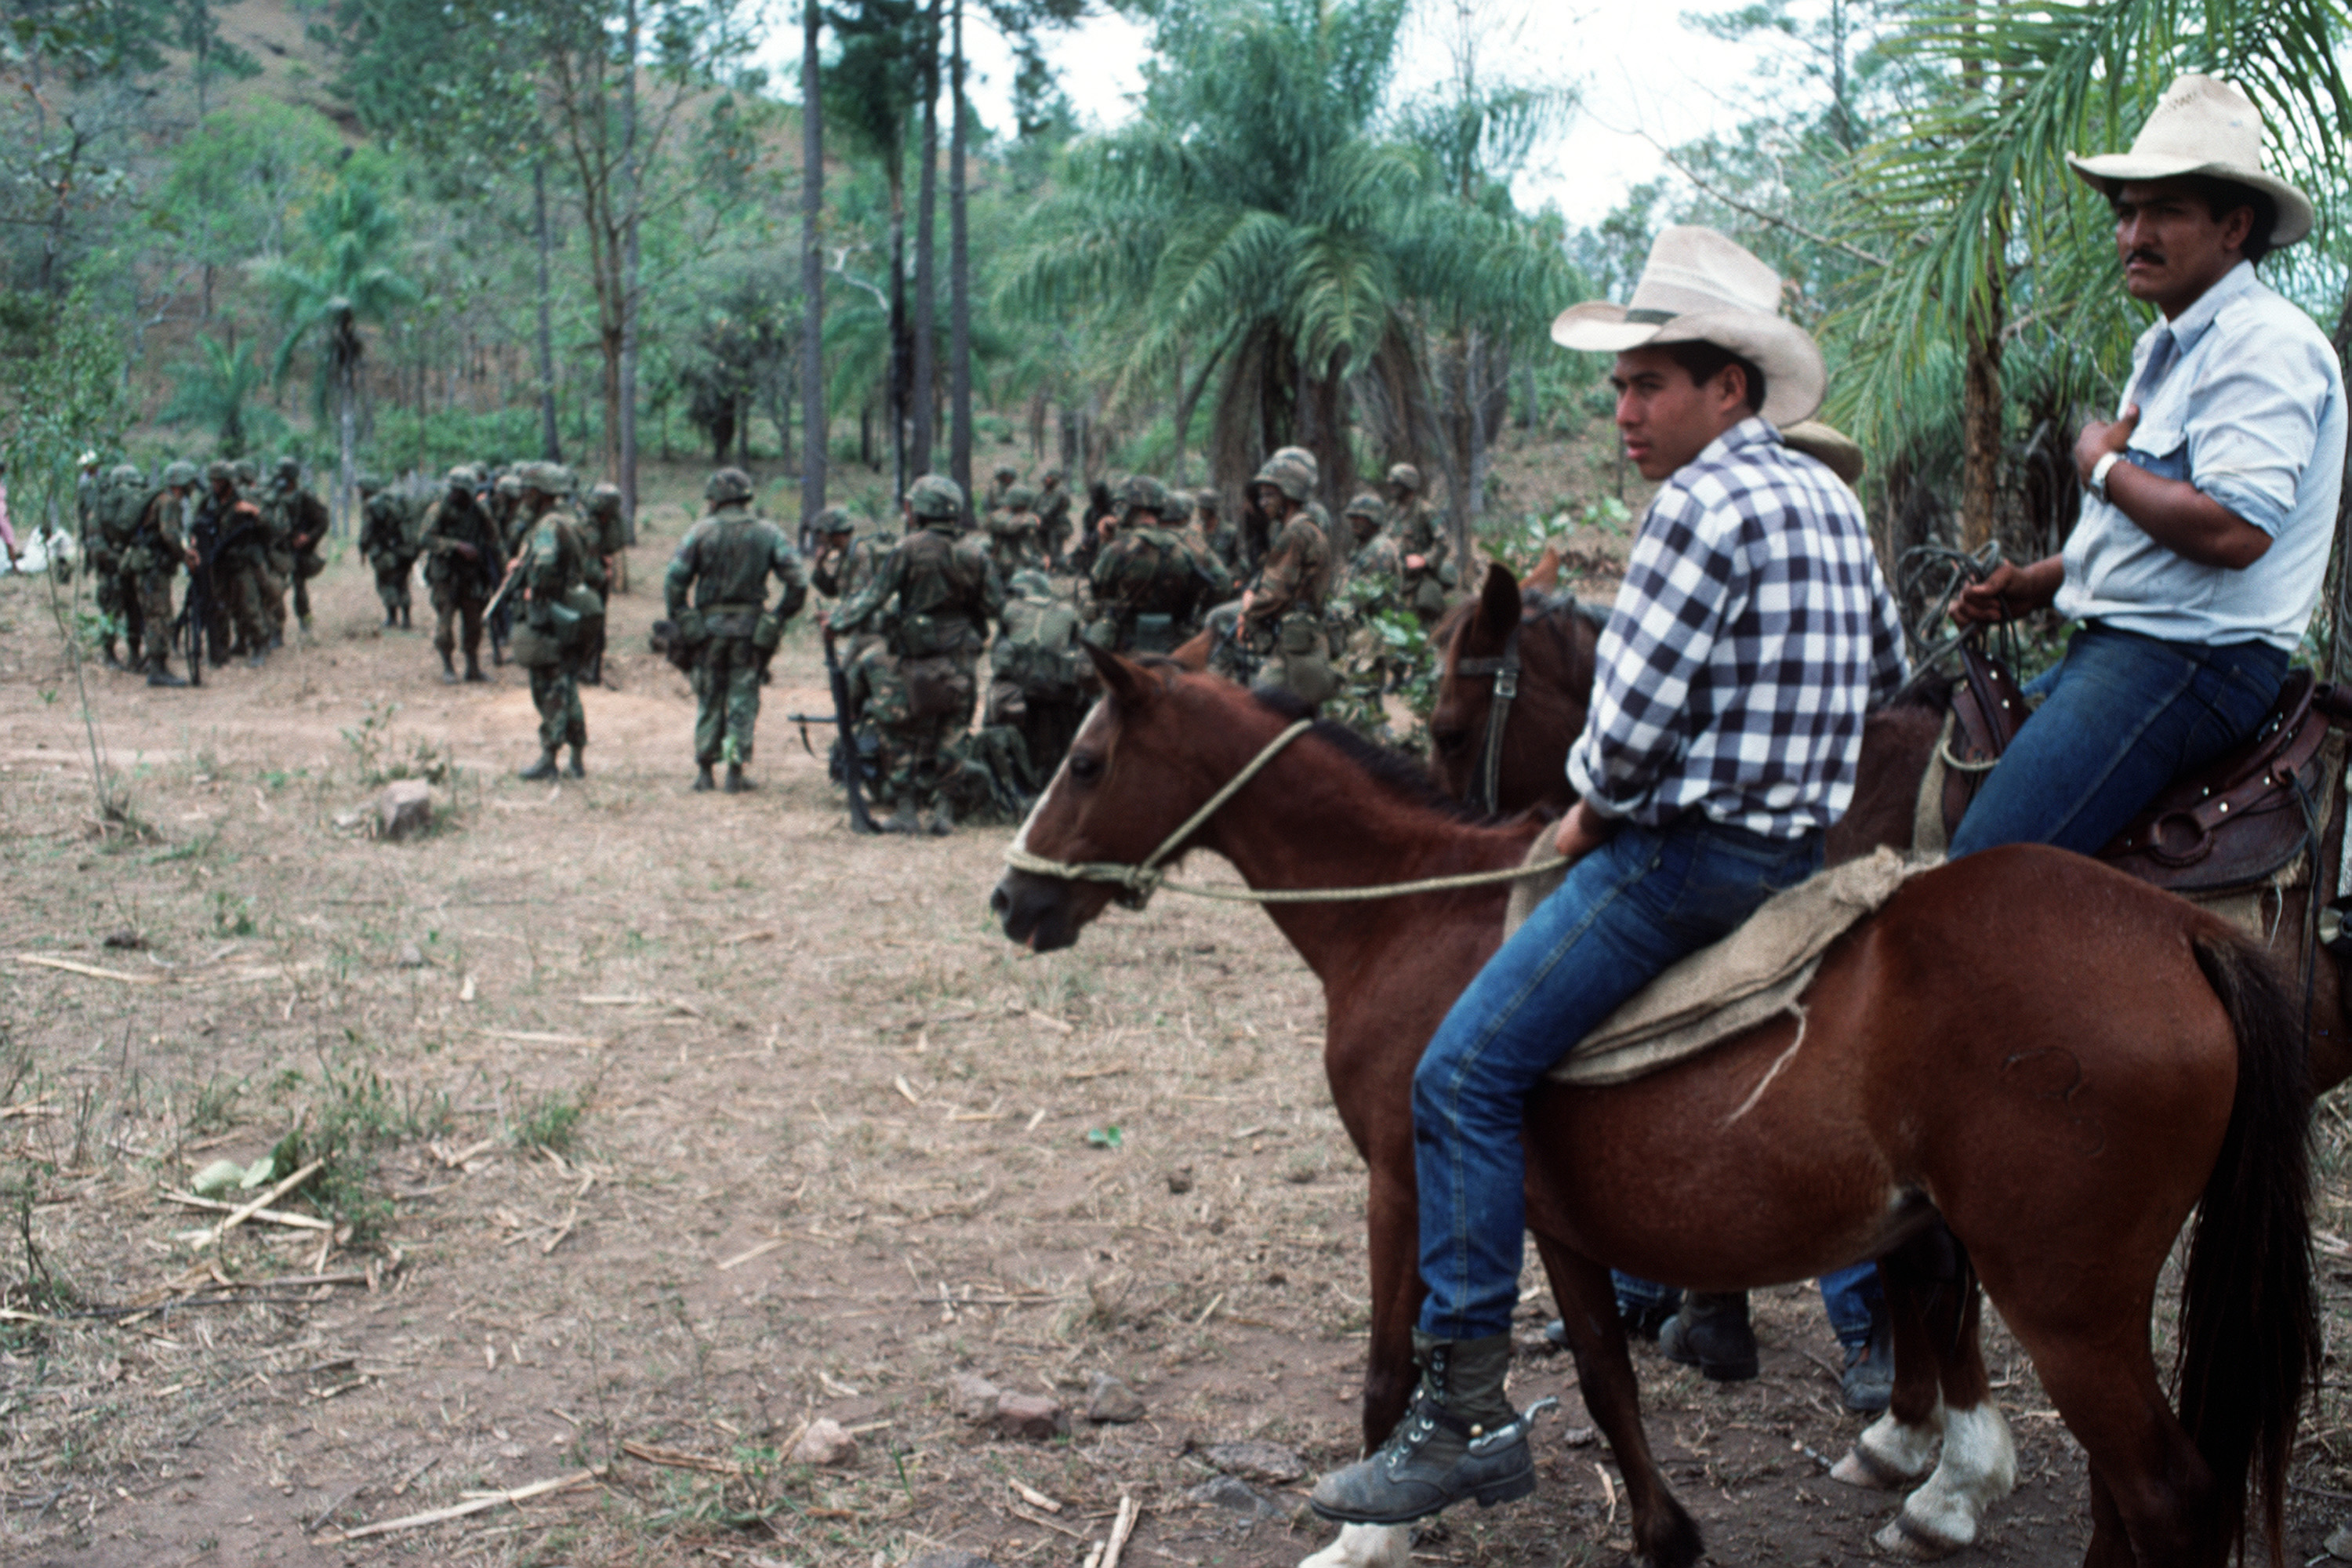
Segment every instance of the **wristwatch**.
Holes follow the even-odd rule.
[[[2122,458],[2122,454],[2111,451],[2100,458],[2092,469],[2087,483],[2087,489],[2103,502],[2107,500],[2106,481],[2109,472]]]

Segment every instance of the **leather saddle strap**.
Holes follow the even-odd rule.
[[[1469,804],[1491,816],[1497,808],[1500,762],[1510,707],[1515,698],[1521,667],[1518,651],[1520,626],[1514,625],[1499,657],[1460,659],[1455,664],[1456,674],[1472,675],[1491,674],[1495,683],[1478,771],[1473,781]]]

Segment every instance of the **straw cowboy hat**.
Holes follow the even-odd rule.
[[[1847,435],[1826,424],[1809,419],[1786,426],[1780,433],[1784,444],[1825,464],[1849,487],[1857,486],[1866,466],[1864,449]]]
[[[2135,138],[2129,153],[2085,157],[2069,153],[2067,163],[2082,178],[2110,195],[2118,184],[2200,175],[2226,180],[2260,192],[2273,200],[2277,216],[2269,239],[2273,247],[2289,246],[2306,237],[2314,224],[2314,208],[2305,194],[2264,171],[2263,122],[2253,103],[2238,89],[2215,78],[2191,73],[2176,78]]]
[[[1825,389],[1826,371],[1818,347],[1804,329],[1778,316],[1782,283],[1778,274],[1746,249],[1711,228],[1674,225],[1659,233],[1628,305],[1594,301],[1572,306],[1551,325],[1552,341],[1572,350],[1606,353],[1692,342],[1706,342],[1736,353],[1761,369],[1767,384],[1761,416],[1784,428],[1804,419],[1819,407]]]

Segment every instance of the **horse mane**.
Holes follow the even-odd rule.
[[[1486,826],[1500,820],[1445,793],[1423,764],[1406,753],[1375,742],[1350,728],[1333,721],[1317,719],[1308,733],[1332,746],[1384,792],[1402,802],[1460,823]],[[1313,717],[1314,710],[1288,689],[1271,685],[1254,688],[1250,694],[1257,705],[1288,722]]]

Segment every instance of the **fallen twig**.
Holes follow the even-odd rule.
[[[84,976],[139,986],[154,986],[167,984],[168,976],[141,974],[109,969],[68,959],[41,954],[17,953],[15,960],[21,963],[50,968]]]
[[[1121,1555],[1138,1521],[1139,1510],[1130,1495],[1122,1492],[1119,1500],[1117,1517],[1106,1549],[1101,1559],[1099,1568],[1118,1568]]]
[[[741,1466],[731,1461],[625,1439],[620,1446],[624,1453],[647,1463],[662,1467],[735,1477],[742,1475]]]
[[[323,1159],[312,1161],[275,1185],[252,1203],[232,1212],[205,1237],[193,1244],[197,1250],[216,1243],[229,1231],[236,1227],[308,1180],[324,1166]]]
[[[601,1475],[597,1469],[585,1469],[511,1490],[484,1495],[447,1507],[343,1531],[337,1539],[351,1541],[436,1524],[505,1505],[511,1505],[595,1480]]]
[[[787,1245],[789,1237],[775,1237],[762,1242],[720,1262],[717,1266],[719,1271],[728,1271]]]
[[[316,1217],[266,1208],[253,1212],[251,1218],[286,1226],[331,1232],[335,1227],[332,1222]],[[235,1213],[237,1206],[229,1203],[167,1190],[159,1194],[165,1200],[186,1206],[217,1212]]]

